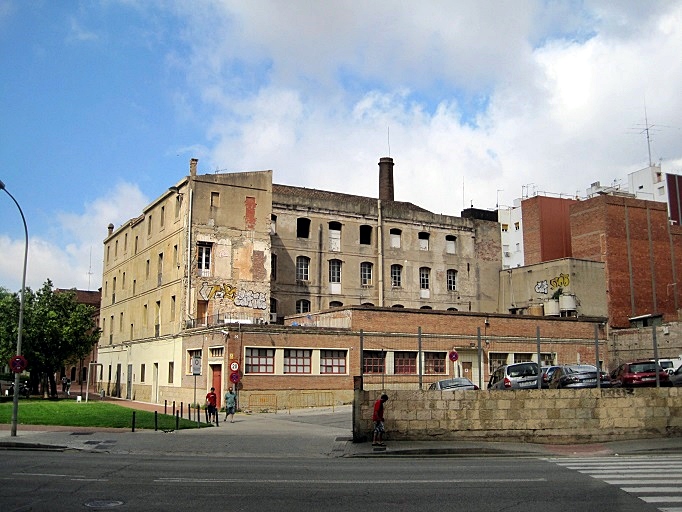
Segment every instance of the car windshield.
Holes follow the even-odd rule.
[[[538,366],[534,363],[528,363],[526,364],[520,364],[514,365],[509,367],[508,371],[509,377],[517,377],[536,376],[538,373]]]
[[[440,381],[441,389],[445,389],[455,387],[470,386],[473,384],[468,379],[464,378],[449,379],[451,380]]]
[[[582,373],[597,372],[596,367],[595,367],[591,365],[571,365],[566,368],[568,374],[569,373]]]
[[[630,364],[630,372],[635,373],[656,372],[656,364],[652,362],[644,362],[642,363]]]

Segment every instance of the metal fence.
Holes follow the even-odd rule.
[[[490,336],[480,330],[470,335],[460,335],[426,334],[419,329],[413,334],[360,333],[360,364],[363,390],[405,389],[427,389],[435,381],[457,377],[466,377],[481,389],[485,389],[489,375],[502,365],[526,361],[538,361],[544,366],[562,363],[580,362],[602,366],[601,356],[606,354],[606,340],[598,340],[596,331],[594,339],[570,339],[542,338],[539,328],[535,337],[518,337]]]

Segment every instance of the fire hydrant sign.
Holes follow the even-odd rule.
[[[200,375],[201,373],[201,358],[199,357],[193,357],[192,360],[192,374],[195,375]]]

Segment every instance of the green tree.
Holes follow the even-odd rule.
[[[4,367],[12,356],[16,355],[16,348],[18,321],[20,301],[19,295],[11,293],[7,289],[0,287],[0,368]]]
[[[33,387],[40,381],[43,391],[52,396],[57,396],[55,375],[65,363],[77,361],[85,357],[90,351],[99,338],[100,332],[95,323],[94,316],[95,308],[77,302],[75,290],[55,292],[49,278],[35,294],[29,288],[25,292],[24,317],[24,330],[22,338],[22,355],[27,359]],[[5,350],[5,333],[14,333],[16,339],[18,316],[19,296],[14,294],[13,299],[16,304],[17,315],[0,319],[0,350]],[[5,296],[0,295],[0,312],[4,312],[4,307],[12,309]]]

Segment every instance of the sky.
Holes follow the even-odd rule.
[[[97,290],[101,285],[104,240],[108,224],[121,225],[189,173],[189,159],[199,158],[198,173],[272,170],[274,183],[378,197],[378,160],[387,155],[394,159],[395,200],[411,202],[436,213],[458,216],[465,207],[488,209],[512,205],[517,198],[538,193],[584,197],[592,182],[627,187],[627,175],[652,162],[661,164],[663,172],[682,174],[682,0],[476,0],[365,1],[271,0],[0,0],[0,179],[7,187],[0,194],[0,287],[16,292],[21,289],[25,243],[23,222],[15,198],[25,216],[29,237],[26,285],[36,290],[49,278],[55,287]]]

